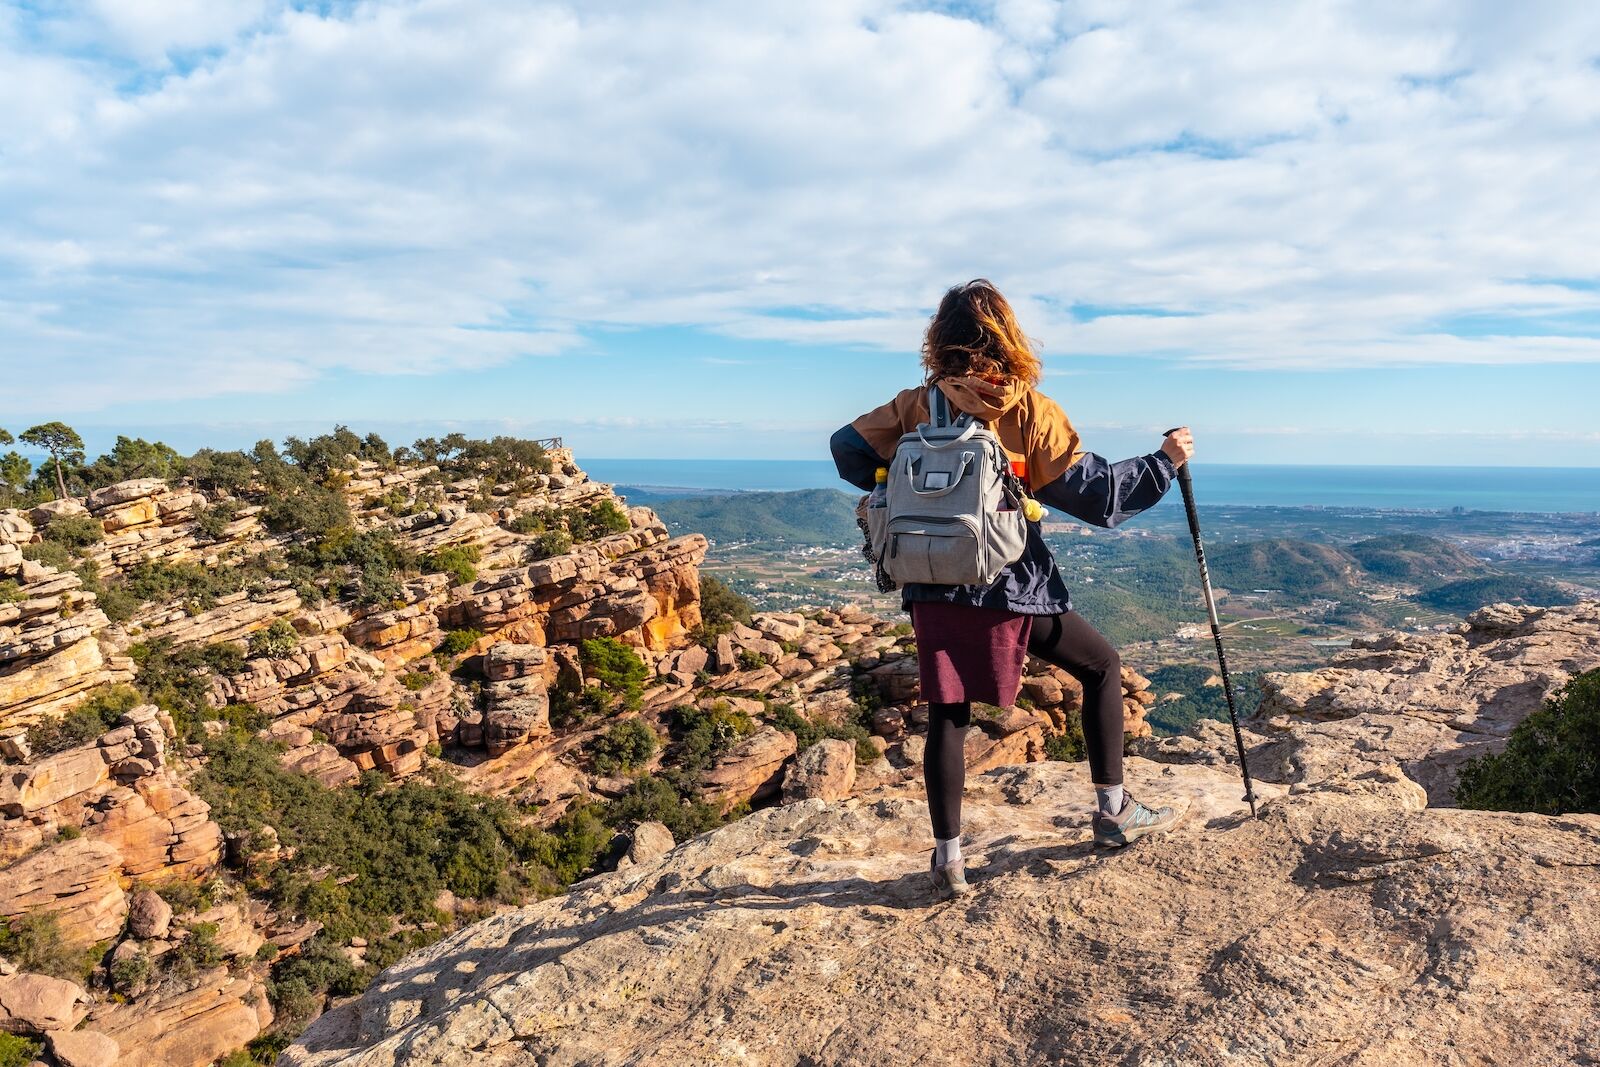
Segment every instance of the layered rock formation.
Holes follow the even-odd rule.
[[[0,883],[0,916],[15,918],[45,909],[56,914],[64,938],[85,946],[121,932],[127,912],[126,886],[146,881],[200,878],[215,869],[221,858],[222,838],[206,804],[185,789],[166,760],[172,726],[153,705],[145,705],[123,715],[119,725],[93,743],[71,748],[24,766],[0,768],[0,853],[11,863]]]
[[[1392,761],[1427,789],[1430,805],[1449,804],[1459,766],[1474,755],[1501,749],[1510,730],[1573,676],[1600,665],[1600,601],[1546,609],[1495,604],[1473,612],[1456,632],[1437,634],[1390,633],[1354,642],[1325,668],[1309,672],[1268,674],[1262,677],[1263,699],[1251,728],[1273,743],[1261,758],[1285,764],[1284,780],[1325,777]]]

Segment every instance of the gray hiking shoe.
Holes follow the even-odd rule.
[[[1182,813],[1169,806],[1151,809],[1136,800],[1125,790],[1122,810],[1114,817],[1097,812],[1094,817],[1094,840],[1097,845],[1112,847],[1123,847],[1148,834],[1169,829],[1180,821]]]
[[[964,860],[957,859],[943,865],[937,865],[935,856],[930,857],[930,878],[940,899],[947,899],[969,893],[971,889],[964,872]]]

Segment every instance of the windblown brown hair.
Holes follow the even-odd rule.
[[[1032,342],[1023,334],[1008,300],[986,279],[979,279],[948,289],[926,331],[922,348],[922,363],[929,381],[943,377],[1005,375],[1037,385],[1042,367]]]

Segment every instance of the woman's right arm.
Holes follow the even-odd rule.
[[[847,424],[835,432],[830,439],[830,447],[840,478],[864,491],[870,491],[874,488],[876,468],[888,466],[887,462],[878,456],[852,424]]]
[[[863,491],[871,491],[874,486],[876,468],[889,466],[900,436],[919,421],[925,413],[918,405],[922,389],[905,389],[888,402],[863,414],[834,433],[830,441],[831,451],[841,478]]]

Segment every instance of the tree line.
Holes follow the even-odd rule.
[[[536,441],[502,436],[487,440],[469,438],[459,433],[418,439],[410,446],[392,447],[377,434],[358,435],[342,424],[329,433],[305,439],[291,436],[284,440],[281,452],[275,441],[263,440],[247,451],[203,448],[187,457],[163,442],[118,435],[111,450],[89,463],[81,435],[67,423],[52,421],[33,426],[16,435],[0,426],[0,447],[22,443],[48,455],[37,466],[14,448],[0,455],[0,507],[33,507],[50,499],[83,496],[101,487],[132,479],[155,478],[170,481],[189,476],[203,487],[236,493],[292,465],[296,473],[322,483],[344,468],[350,457],[390,467],[406,464],[432,464],[444,474],[458,478],[475,476],[490,481],[513,481],[551,469],[544,449]]]

